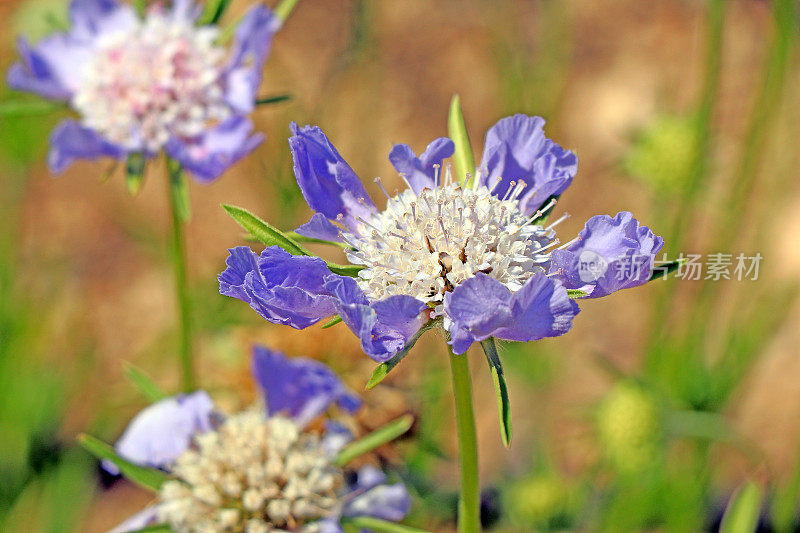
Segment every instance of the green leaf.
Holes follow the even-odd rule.
[[[296,6],[299,0],[283,0],[275,7],[274,11],[275,15],[283,22],[286,22]]]
[[[137,195],[140,190],[144,180],[144,172],[146,163],[146,159],[142,153],[136,153],[128,155],[126,162],[126,184],[128,191],[131,195]]]
[[[494,338],[492,337],[480,342],[489,363],[493,382],[496,390],[499,420],[501,429],[501,438],[504,445],[507,449],[510,445],[512,434],[512,426],[510,404],[507,387],[502,366]]]
[[[48,113],[60,108],[64,108],[62,104],[45,100],[10,100],[8,101],[0,102],[0,117],[15,116],[20,116],[36,114],[43,114]]]
[[[722,533],[752,533],[756,531],[760,514],[763,495],[762,488],[750,480],[737,489],[731,498],[722,519],[719,531]]]
[[[365,267],[358,265],[343,265],[326,261],[327,266],[333,273],[345,276],[353,277],[357,277],[359,272]]]
[[[388,374],[391,370],[399,364],[402,359],[406,356],[416,343],[423,333],[432,328],[440,322],[439,320],[431,320],[420,328],[411,338],[404,348],[390,359],[377,365],[366,385],[367,391],[378,385]]]
[[[108,460],[114,463],[125,477],[144,488],[158,493],[161,486],[168,478],[167,474],[159,470],[140,466],[130,462],[120,457],[116,452],[113,447],[102,441],[87,434],[80,434],[77,439],[81,446],[93,455],[99,459]]]
[[[340,520],[344,527],[353,526],[354,530],[367,530],[382,533],[427,533],[427,531],[376,518],[367,516],[361,516],[357,517],[344,517]]]
[[[467,173],[475,173],[474,159],[460,103],[460,99],[457,94],[452,97],[449,111],[448,124],[448,133],[455,145],[455,149],[454,158],[458,182],[467,187],[471,186],[472,178],[467,182]]]
[[[584,297],[588,295],[588,293],[584,291],[576,289],[567,289],[567,293],[569,298],[571,299],[575,299]]]
[[[139,390],[147,399],[153,402],[159,401],[168,397],[152,380],[149,376],[145,374],[142,370],[130,363],[124,361],[124,372],[126,376]]]
[[[221,18],[230,3],[230,0],[207,0],[205,4],[203,12],[197,21],[198,25],[212,25],[217,23]]]
[[[310,252],[283,232],[272,226],[247,210],[239,207],[223,204],[222,206],[225,210],[234,220],[254,237],[267,246],[277,245],[293,255],[303,255],[312,256]]]
[[[309,243],[322,244],[340,247],[343,248],[348,248],[348,245],[345,243],[330,241],[322,239],[310,237],[305,236],[295,232],[285,232],[286,236],[299,243]]]
[[[650,282],[660,278],[666,279],[668,275],[676,271],[681,265],[687,261],[687,259],[680,259],[661,265],[655,266],[651,275],[647,282]]]
[[[270,105],[279,103],[293,99],[291,94],[280,94],[282,95],[277,95],[261,98],[256,99],[255,104],[260,106],[261,105]]]
[[[179,217],[181,221],[186,222],[191,218],[191,206],[187,181],[181,167],[180,163],[168,158],[167,163],[171,200],[174,204]]]
[[[133,531],[130,533],[161,533],[172,532],[173,530],[170,525],[166,524],[157,524],[149,526],[144,528]]]
[[[336,325],[342,322],[342,317],[337,315],[328,322],[321,327],[321,329],[327,329]]]
[[[407,432],[412,426],[414,419],[412,415],[406,414],[385,425],[348,445],[337,454],[336,465],[344,466],[353,460],[393,440]]]

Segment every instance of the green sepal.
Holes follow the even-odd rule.
[[[322,326],[321,329],[327,329],[332,327],[342,322],[342,317],[337,315],[329,321]]]
[[[296,6],[299,0],[283,0],[274,8],[274,13],[282,22],[286,22]]]
[[[124,459],[117,454],[113,447],[106,443],[87,434],[80,434],[77,439],[81,446],[98,459],[110,461],[116,465],[124,476],[141,487],[158,493],[163,483],[170,478],[162,471],[137,465]]]
[[[344,528],[352,527],[354,531],[372,531],[380,533],[429,533],[425,530],[415,528],[373,517],[367,516],[360,516],[356,517],[342,517],[341,523]]]
[[[448,120],[448,133],[455,146],[454,158],[458,182],[465,187],[471,187],[472,177],[467,183],[467,173],[473,174],[475,170],[474,160],[462,110],[461,108],[459,95],[453,95],[450,105]]]
[[[168,397],[149,376],[136,366],[128,362],[123,362],[124,374],[139,390],[149,401],[154,402],[159,401]]]
[[[339,467],[344,466],[353,460],[393,440],[407,432],[412,426],[414,419],[412,415],[406,414],[357,440],[348,445],[337,454],[336,463]]]
[[[655,267],[648,281],[649,282],[653,281],[660,278],[666,278],[670,274],[674,272],[688,260],[684,258],[670,262],[666,264]]]
[[[171,197],[171,201],[174,202],[177,214],[181,221],[186,222],[191,218],[191,206],[188,187],[188,183],[180,165],[177,161],[168,158],[167,165],[169,176],[169,185]]]
[[[197,21],[197,25],[211,25],[215,24],[220,20],[230,3],[230,0],[207,0],[205,4],[204,9]]]
[[[752,481],[748,481],[737,489],[732,496],[723,516],[719,529],[720,533],[752,533],[756,531],[758,524],[763,496],[763,491],[761,487]]]
[[[576,299],[584,297],[590,294],[586,292],[578,289],[567,289],[567,293],[569,298],[572,299]]]
[[[135,153],[128,155],[126,161],[126,186],[129,193],[133,196],[137,195],[140,191],[144,180],[144,172],[146,164],[146,159],[143,153]]]
[[[49,113],[64,106],[62,104],[45,100],[9,100],[0,103],[0,116],[4,117],[11,116],[22,116],[36,114],[42,114]]]
[[[267,97],[259,98],[254,101],[257,106],[266,105],[270,105],[279,103],[293,99],[291,94],[281,94]]]
[[[377,365],[365,387],[368,391],[380,383],[388,374],[393,368],[397,366],[413,347],[424,332],[429,330],[440,322],[437,320],[431,320],[420,328],[411,338],[401,351],[396,354],[390,359]]]
[[[252,236],[266,246],[278,246],[293,255],[315,256],[288,234],[276,228],[245,209],[239,207],[223,204],[222,206],[229,215]],[[355,265],[342,265],[325,260],[327,266],[333,273],[351,277],[356,277],[363,266]]]
[[[545,199],[537,209],[537,211],[541,211],[541,215],[536,218],[531,222],[532,224],[543,225],[546,223],[550,215],[553,211],[557,205],[561,195],[552,195]],[[545,208],[552,200],[556,200],[552,205],[546,209]]]
[[[144,528],[133,531],[130,533],[161,533],[174,532],[170,525],[166,524],[153,524],[155,525],[148,526]]]
[[[495,386],[501,435],[502,442],[506,448],[510,447],[512,432],[511,410],[507,387],[502,366],[494,338],[490,337],[480,342],[489,363],[493,382]]]

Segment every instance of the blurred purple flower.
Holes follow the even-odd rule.
[[[554,229],[568,214],[547,225],[544,220],[577,173],[577,157],[545,137],[542,118],[517,115],[500,120],[487,133],[483,157],[470,187],[463,187],[453,179],[449,165],[441,166],[444,159],[452,155],[455,147],[449,138],[436,138],[419,158],[407,144],[395,145],[388,158],[410,188],[393,196],[376,180],[387,197],[386,209],[379,211],[350,166],[318,127],[291,125],[290,143],[298,185],[315,215],[296,231],[307,236],[345,243],[348,261],[362,267],[356,279],[333,274],[321,259],[287,254],[275,246],[265,249],[260,258],[247,248],[234,248],[220,277],[220,292],[246,301],[267,320],[303,329],[337,313],[360,341],[364,352],[380,363],[399,353],[429,320],[441,319],[455,353],[464,353],[472,343],[492,337],[520,342],[566,334],[579,310],[573,299],[582,296],[598,297],[647,282],[662,241],[628,214],[592,218],[578,238],[560,248]],[[603,273],[582,271],[586,267],[577,259],[585,249],[597,255]],[[625,259],[632,259],[632,267],[626,270]]]
[[[225,418],[216,408],[206,392],[198,391],[188,395],[180,395],[162,400],[144,409],[132,420],[115,447],[119,455],[137,464],[160,468],[171,474],[185,473],[187,463],[191,463],[195,456],[182,457],[188,450],[193,454],[203,453],[204,447],[197,444],[204,434],[218,432],[211,442],[223,442],[232,429],[223,427],[229,419],[234,421],[232,428],[247,427],[248,411]],[[305,358],[288,358],[281,353],[262,346],[254,346],[252,372],[266,403],[264,415],[254,418],[267,425],[278,417],[288,416],[291,422],[281,422],[274,426],[287,433],[273,436],[280,449],[294,439],[292,432],[301,432],[313,420],[320,416],[334,403],[346,411],[354,412],[361,406],[361,399],[349,390],[330,368],[319,362]],[[367,466],[359,471],[354,482],[346,485],[338,491],[336,504],[327,515],[320,517],[319,526],[322,530],[342,532],[338,521],[341,516],[373,516],[394,521],[402,520],[409,510],[410,498],[402,483],[389,485],[383,472]],[[174,495],[162,488],[161,499],[152,506],[133,516],[112,531],[116,533],[131,532],[162,521],[174,511]],[[314,443],[332,466],[337,453],[352,439],[352,433],[336,422],[326,421],[326,433]],[[235,439],[229,444],[238,446],[242,443]],[[300,449],[306,449],[310,444],[303,444]]]
[[[263,134],[252,134],[252,125],[247,117],[254,107],[263,63],[281,21],[263,5],[255,5],[238,25],[230,54],[216,42],[220,32],[216,26],[198,26],[196,22],[201,10],[192,0],[176,0],[168,10],[161,3],[153,4],[141,20],[131,5],[112,0],[72,0],[70,7],[71,28],[67,32],[54,34],[31,47],[23,37],[17,43],[21,59],[10,67],[6,80],[11,88],[34,93],[48,99],[64,101],[80,116],[78,121],[66,120],[53,132],[48,160],[52,172],[61,173],[77,159],[123,158],[132,153],[153,157],[162,149],[201,181],[211,181],[255,148],[263,139]]]

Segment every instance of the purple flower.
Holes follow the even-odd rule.
[[[500,120],[487,134],[483,157],[472,184],[467,187],[454,180],[448,165],[441,169],[442,160],[454,154],[454,143],[445,137],[434,140],[419,158],[408,145],[396,144],[388,157],[410,188],[389,198],[383,211],[375,206],[350,166],[318,127],[292,125],[290,142],[298,185],[315,215],[296,231],[309,237],[345,243],[347,260],[361,268],[355,279],[333,274],[321,259],[285,255],[268,273],[270,261],[256,261],[252,252],[231,251],[227,269],[220,277],[221,292],[247,301],[267,320],[303,328],[336,313],[358,338],[365,353],[378,362],[387,361],[408,347],[422,327],[437,319],[449,333],[454,351],[462,354],[472,343],[493,337],[515,341],[529,341],[566,334],[579,310],[567,289],[579,289],[596,297],[647,281],[662,240],[628,215],[611,224],[592,218],[579,239],[559,249],[555,229],[566,215],[546,226],[543,219],[571,182],[577,170],[577,157],[544,136],[542,118],[517,115]],[[602,278],[576,283],[578,259],[585,245],[617,271],[628,256],[633,258],[637,271],[618,280]],[[264,251],[270,258],[277,253],[274,247]],[[295,297],[296,291],[308,296],[301,301]],[[257,307],[256,297],[270,305]],[[289,279],[283,272],[296,273]]]
[[[135,417],[115,447],[119,454],[135,463],[163,468],[172,478],[161,487],[157,502],[113,529],[115,533],[134,531],[155,523],[167,523],[176,531],[193,531],[210,524],[223,531],[220,520],[231,520],[238,526],[255,521],[269,528],[285,529],[288,524],[317,524],[322,530],[341,531],[338,520],[343,516],[372,516],[394,521],[402,520],[410,507],[409,495],[402,484],[387,484],[386,475],[371,467],[361,468],[353,483],[347,484],[341,468],[335,464],[336,453],[353,437],[349,431],[335,422],[327,421],[325,435],[308,432],[306,426],[335,403],[344,410],[354,413],[362,403],[326,365],[307,358],[288,359],[284,354],[256,345],[253,356],[253,373],[266,402],[266,410],[260,406],[226,417],[219,413],[206,393],[199,391],[187,396],[176,396],[153,404]],[[223,508],[218,509],[204,500],[202,506],[193,502],[201,490],[207,489],[224,491],[224,498],[240,501],[241,514],[225,517]],[[295,488],[269,497],[262,495],[273,482]],[[253,477],[253,471],[265,472],[265,478]],[[266,457],[270,458],[269,469],[264,463]]]
[[[192,0],[174,1],[169,11],[160,4],[153,5],[141,20],[130,5],[113,0],[73,0],[70,6],[70,31],[54,34],[31,47],[23,37],[18,42],[20,61],[12,65],[7,74],[8,85],[12,88],[37,94],[48,99],[64,101],[78,114],[79,121],[66,120],[53,132],[48,160],[52,172],[61,173],[77,159],[113,158],[123,159],[132,153],[153,157],[162,149],[203,182],[213,180],[234,163],[252,151],[263,139],[263,134],[252,134],[252,125],[247,116],[253,109],[261,76],[261,70],[274,34],[280,27],[280,20],[262,4],[249,11],[238,27],[230,54],[216,43],[220,30],[213,26],[197,26],[196,20],[201,10]]]

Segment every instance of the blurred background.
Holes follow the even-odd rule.
[[[371,177],[382,176],[390,190],[401,183],[385,158],[394,142],[408,142],[418,153],[435,137],[446,135],[446,112],[451,95],[459,93],[477,159],[485,130],[501,117],[518,112],[544,116],[548,136],[579,154],[579,174],[556,209],[574,215],[558,229],[569,240],[593,214],[630,210],[664,239],[669,260],[698,253],[707,268],[710,254],[733,254],[729,280],[671,278],[585,304],[572,332],[561,338],[501,347],[510,389],[515,436],[509,451],[501,444],[491,377],[480,351],[471,353],[484,495],[484,525],[497,531],[715,531],[734,490],[749,482],[759,506],[761,531],[797,531],[800,484],[800,309],[796,295],[800,276],[800,71],[797,67],[797,4],[787,0],[684,0],[595,2],[454,0],[302,1],[276,40],[265,70],[263,95],[291,93],[292,101],[259,109],[253,117],[268,141],[211,186],[191,185],[193,212],[187,239],[200,384],[232,410],[253,400],[248,351],[254,342],[326,361],[360,392],[374,367],[345,326],[297,331],[264,322],[243,303],[218,295],[216,276],[224,267],[226,248],[245,242],[240,230],[218,205],[223,202],[246,207],[282,229],[294,228],[310,216],[294,181],[287,139],[289,121],[320,125],[373,193]],[[105,531],[146,504],[151,497],[127,482],[103,475],[93,458],[75,446],[75,435],[84,430],[112,442],[147,400],[124,378],[123,361],[134,363],[166,390],[178,390],[173,290],[166,240],[168,221],[165,175],[153,164],[138,197],[127,195],[121,168],[111,172],[109,163],[79,163],[55,179],[44,164],[49,132],[62,115],[15,115],[0,120],[0,531]],[[446,354],[440,338],[430,333],[385,383],[367,394],[359,422],[366,431],[410,410],[419,418],[411,436],[374,459],[391,463],[412,490],[416,505],[407,523],[433,531],[454,531],[457,481],[456,448]],[[14,36],[42,37],[66,19],[66,0],[3,0],[0,4],[0,66],[4,72],[15,58]],[[736,255],[762,256],[757,278],[735,279]],[[250,4],[235,0],[225,20],[230,22]],[[3,86],[0,98],[20,98]]]

